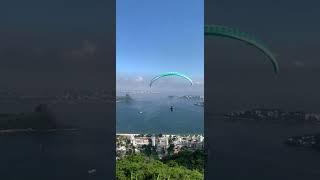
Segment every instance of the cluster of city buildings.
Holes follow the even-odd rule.
[[[204,99],[204,96],[202,96],[194,95],[196,96],[192,95],[185,95],[178,98],[188,100],[193,100],[202,101],[203,103]]]
[[[47,102],[54,103],[59,103],[64,102],[71,103],[94,102],[113,102],[114,100],[114,96],[112,91],[102,90],[104,89],[86,90],[75,90],[71,89],[69,90],[65,90],[53,92],[34,93],[32,94],[37,94],[36,95],[20,93],[16,91],[10,91],[8,90],[4,91],[0,91],[0,100],[3,102],[19,102],[23,103],[24,102],[47,103]]]
[[[136,90],[122,89],[118,89],[117,91],[117,95],[124,94],[159,94],[160,92],[148,90]]]
[[[144,151],[148,148],[152,149],[157,155],[160,159],[165,156],[171,153],[176,154],[183,150],[195,151],[196,150],[202,150],[204,147],[204,135],[170,135],[164,134],[154,135],[132,134],[117,134],[117,144],[116,142],[117,159],[129,154],[134,153],[140,153]]]
[[[233,112],[226,114],[225,113],[225,117],[232,118],[242,118],[247,119],[266,120],[301,120],[316,121],[320,121],[320,114],[314,113],[308,113],[301,111],[288,112],[280,110],[281,109],[253,109],[249,110]]]

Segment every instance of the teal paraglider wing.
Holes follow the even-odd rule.
[[[181,77],[189,81],[192,86],[193,82],[192,79],[185,75],[177,72],[165,72],[167,73],[163,73],[159,75],[154,77],[150,82],[149,86],[151,87],[154,82],[163,77],[172,76],[176,76]]]
[[[266,55],[273,65],[273,66],[275,73],[279,73],[279,68],[278,63],[275,57],[265,44],[258,39],[252,35],[241,31],[237,29],[224,26],[216,25],[205,25],[205,31],[204,29],[205,36],[217,36],[230,38],[238,40],[243,41],[253,46],[258,49],[263,53]]]

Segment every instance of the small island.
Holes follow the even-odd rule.
[[[116,98],[116,102],[122,102],[129,103],[133,101],[133,98],[128,94],[124,95],[126,96],[117,96]]]
[[[223,114],[223,117],[228,119],[237,120],[263,120],[272,121],[274,120],[280,122],[320,122],[320,115],[319,113],[315,113],[300,111],[286,111],[278,109],[277,109],[255,108],[257,109],[254,109],[239,111]]]
[[[293,136],[286,139],[284,143],[289,146],[298,147],[302,147],[314,149],[318,151],[320,151],[320,133],[316,134],[310,134],[299,136]]]

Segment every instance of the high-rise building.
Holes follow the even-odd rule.
[[[152,146],[156,146],[156,140],[155,136],[152,136],[151,138],[152,142]]]

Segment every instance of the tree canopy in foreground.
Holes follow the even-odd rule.
[[[131,155],[123,158],[117,161],[116,166],[116,180],[128,180],[126,179],[134,180],[170,180],[179,180],[183,179],[188,180],[188,179],[193,180],[203,180],[204,178],[203,174],[196,170],[190,170],[185,167],[174,164],[167,165],[158,160],[144,156],[140,154],[141,155]]]

